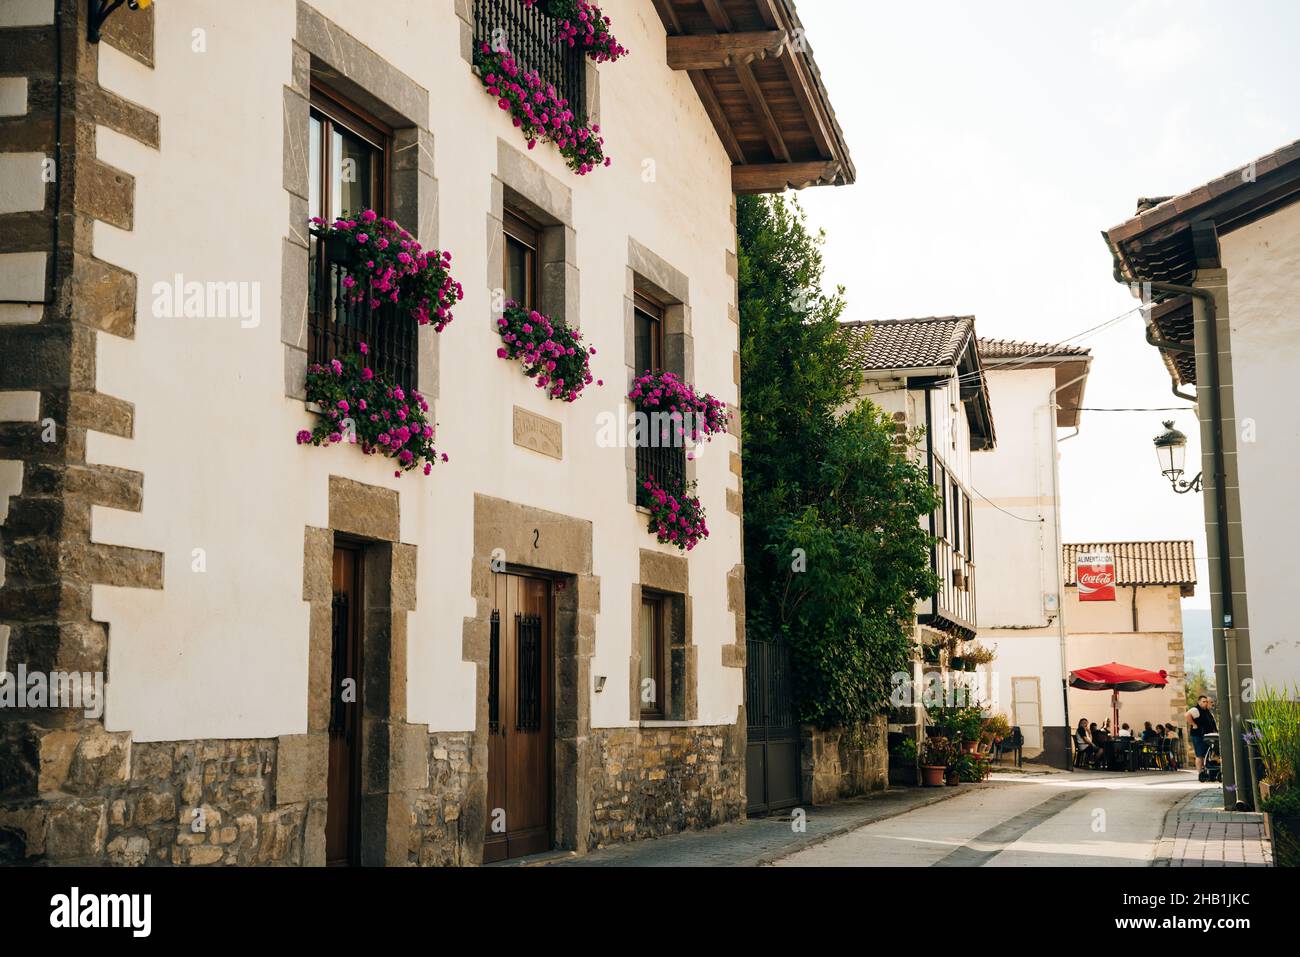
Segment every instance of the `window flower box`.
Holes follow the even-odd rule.
[[[578,119],[568,100],[560,96],[553,85],[544,81],[538,71],[522,69],[509,49],[496,49],[483,42],[475,55],[475,64],[486,92],[496,98],[499,108],[509,113],[515,126],[521,130],[531,151],[539,140],[554,143],[575,175],[585,175],[600,166],[609,166],[612,160],[603,153],[603,142],[598,124],[588,125]]]
[[[589,356],[596,353],[595,347],[583,346],[581,331],[571,329],[561,320],[551,318],[535,310],[525,310],[513,300],[507,300],[497,328],[504,344],[496,351],[499,358],[520,361],[525,375],[535,380],[536,387],[546,389],[549,398],[573,403],[593,378],[589,364]],[[595,380],[597,386],[603,385],[603,380]]]
[[[398,466],[394,473],[396,477],[418,468],[427,476],[436,460],[448,461],[448,455],[438,453],[433,444],[433,428],[426,417],[430,406],[417,390],[408,391],[364,365],[369,346],[361,342],[360,353],[308,367],[306,393],[308,406],[320,416],[314,429],[298,431],[296,439],[299,445],[358,444],[365,455],[381,454],[394,460]]]

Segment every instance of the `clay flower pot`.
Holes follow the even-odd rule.
[[[946,769],[942,766],[921,766],[922,783],[924,787],[940,787],[944,785],[944,780]]]

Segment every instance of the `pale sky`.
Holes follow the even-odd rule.
[[[973,313],[979,335],[1051,342],[1064,340],[1133,308],[1135,300],[1111,278],[1111,258],[1099,233],[1133,215],[1137,196],[1179,194],[1300,137],[1300,4],[1286,0],[1137,0],[1127,3],[1004,2],[799,0],[798,9],[856,165],[856,186],[804,190],[798,194],[813,224],[827,230],[827,284],[847,286],[846,319],[872,319]],[[1189,437],[1188,469],[1200,467],[1196,420],[1191,412],[1083,412],[1081,434],[1060,446],[1065,541],[1194,538],[1200,584],[1189,606],[1208,606],[1202,495],[1175,495],[1159,473],[1151,440],[1170,416]],[[1174,397],[1159,353],[1143,342],[1141,316],[1137,312],[1102,332],[1074,342],[1094,350],[1084,407],[1163,407],[1188,405]]]

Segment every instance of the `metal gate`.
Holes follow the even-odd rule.
[[[746,682],[746,706],[748,726],[747,763],[747,812],[752,815],[770,813],[795,806],[800,801],[800,736],[794,713],[789,648],[784,642],[749,639],[747,643]]]

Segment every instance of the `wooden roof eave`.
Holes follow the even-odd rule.
[[[671,68],[686,71],[733,165],[733,191],[740,193],[774,192],[813,185],[852,183],[856,175],[841,132],[829,108],[829,101],[790,0],[754,0],[765,30],[739,31],[719,0],[698,0],[715,32],[687,34],[672,0],[652,0],[668,35],[668,61]],[[752,69],[752,62],[775,58],[781,66],[808,130],[817,152],[821,154],[819,160],[792,156],[784,133]],[[747,156],[709,75],[710,70],[731,70],[750,110],[746,120],[755,123],[774,161]]]

